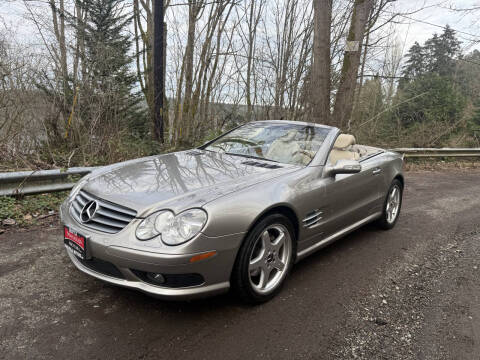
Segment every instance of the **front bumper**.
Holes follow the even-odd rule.
[[[87,266],[85,261],[78,259],[68,247],[67,252],[74,265],[81,271],[91,276],[112,284],[141,291],[150,295],[161,298],[179,300],[186,300],[214,295],[228,291],[230,284],[230,276],[237,252],[241,244],[244,234],[236,234],[214,238],[208,237],[202,234],[183,247],[146,247],[147,243],[138,241],[135,236],[135,221],[129,224],[125,229],[114,235],[97,232],[86,227],[74,220],[69,213],[69,204],[65,201],[60,210],[61,220],[65,225],[87,237],[87,256],[91,259],[97,259],[102,262],[112,265],[118,272],[106,272]],[[190,286],[170,286],[156,285],[139,275],[139,273],[148,273],[161,274],[166,277],[183,276],[187,274],[193,274],[202,279],[201,284]],[[216,255],[207,259],[191,263],[190,260],[193,256],[216,250]]]

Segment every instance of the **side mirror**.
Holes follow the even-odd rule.
[[[353,174],[358,173],[362,170],[362,166],[361,165],[358,161],[354,160],[338,160],[336,164],[332,166],[333,165],[328,165],[325,167],[325,171],[328,176],[334,176],[338,174]]]

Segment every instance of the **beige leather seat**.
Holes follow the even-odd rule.
[[[268,159],[286,163],[295,164],[301,164],[305,165],[309,163],[311,159],[302,153],[301,148],[297,141],[295,141],[298,133],[296,130],[291,130],[282,137],[274,141],[270,146],[265,156]]]
[[[335,165],[339,160],[357,160],[361,157],[359,153],[351,150],[351,147],[356,144],[356,140],[353,135],[345,134],[341,134],[337,139],[331,152],[329,158],[331,165]]]

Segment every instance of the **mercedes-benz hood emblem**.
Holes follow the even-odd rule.
[[[98,205],[96,201],[90,201],[85,204],[85,205],[81,211],[80,216],[81,222],[86,223],[92,220],[96,213],[98,209]]]

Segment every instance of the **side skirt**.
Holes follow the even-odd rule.
[[[343,229],[338,232],[333,234],[319,242],[297,253],[296,262],[301,260],[311,254],[321,249],[337,240],[342,237],[353,231],[374,220],[380,217],[382,213],[378,212],[371,215],[366,218],[355,223]]]

